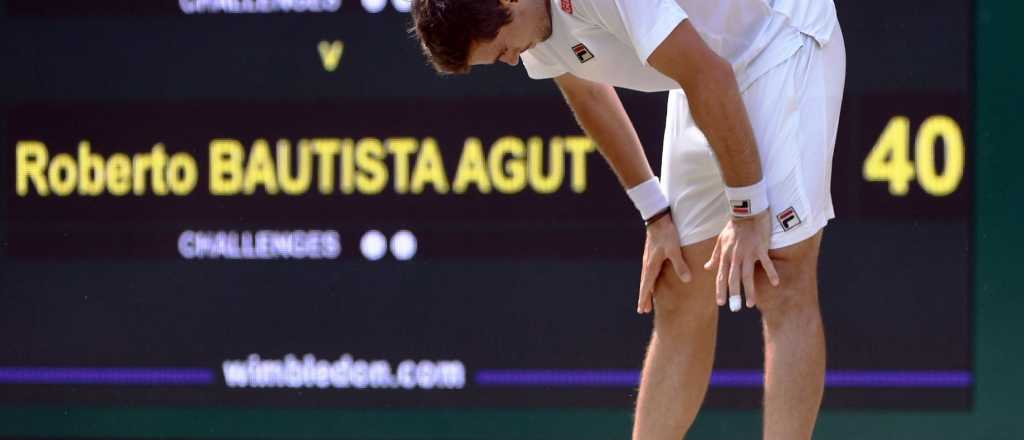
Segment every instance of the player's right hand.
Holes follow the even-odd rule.
[[[653,301],[655,285],[665,262],[669,261],[677,276],[684,282],[689,282],[691,278],[691,273],[683,258],[677,230],[672,219],[671,215],[666,215],[651,223],[647,228],[640,287],[637,309],[638,314],[650,313],[653,309]]]

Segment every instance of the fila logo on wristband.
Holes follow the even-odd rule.
[[[768,209],[767,185],[762,181],[746,187],[732,187],[726,186],[725,190],[726,196],[729,202],[729,207],[731,214],[735,217],[748,217],[756,215]]]
[[[784,231],[788,231],[798,226],[802,223],[799,216],[793,207],[789,207],[776,216]]]
[[[732,200],[730,202],[733,215],[741,216],[750,215],[750,200]]]

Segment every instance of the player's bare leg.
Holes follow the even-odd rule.
[[[821,236],[820,230],[816,235],[795,245],[771,251],[770,255],[781,280],[780,287],[772,287],[763,271],[758,270],[756,281],[758,307],[762,313],[765,347],[765,386],[764,439],[769,440],[811,439],[823,392],[826,359],[824,332],[818,303],[817,266]]]
[[[636,408],[633,440],[680,440],[690,427],[702,402],[709,383],[715,346],[718,312],[714,299],[715,273],[693,269],[690,283],[682,283],[667,261],[655,286],[654,329],[644,365]],[[697,267],[709,258],[715,245],[715,238],[682,248],[684,259],[690,267]]]

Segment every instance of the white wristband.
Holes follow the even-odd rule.
[[[627,194],[632,201],[642,217],[645,221],[661,211],[669,207],[669,203],[663,191],[662,191],[658,177],[654,177],[634,187],[627,190]]]
[[[767,188],[763,180],[755,184],[744,187],[726,187],[726,195],[729,201],[730,209],[731,214],[735,217],[749,217],[760,213],[768,208]]]

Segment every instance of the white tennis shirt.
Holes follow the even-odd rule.
[[[649,66],[647,60],[654,51],[683,20],[688,19],[709,47],[733,66],[741,92],[755,79],[793,54],[801,45],[800,32],[809,35],[821,46],[828,42],[837,21],[834,0],[551,0],[552,34],[549,39],[522,53],[521,58],[530,77],[536,79],[552,78],[567,73],[599,83],[642,91],[662,91],[681,88],[676,82]]]

